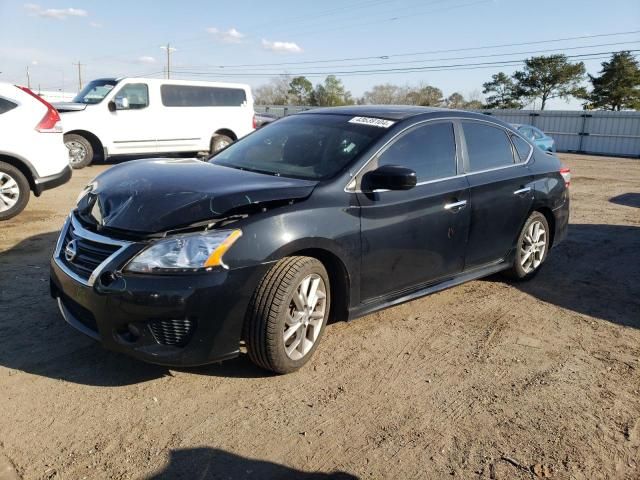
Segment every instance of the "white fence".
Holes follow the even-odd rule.
[[[531,124],[555,138],[557,151],[619,156],[640,157],[640,112],[634,111],[613,112],[609,111],[540,111],[518,110],[480,110],[476,112],[493,116],[509,123]],[[293,114],[314,107],[296,106],[268,106],[256,105],[255,110],[259,113],[268,113],[280,117]]]

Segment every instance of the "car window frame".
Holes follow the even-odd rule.
[[[517,153],[511,139],[510,134],[516,135],[526,141],[531,146],[529,154],[525,161],[515,162],[513,164],[495,168],[487,171],[526,166],[532,161],[534,149],[532,142],[528,139],[515,128],[509,128],[494,122],[478,118],[452,116],[427,119],[413,123],[398,131],[383,143],[375,152],[371,154],[351,176],[344,187],[344,192],[357,194],[368,193],[361,190],[361,183],[363,175],[372,170],[370,164],[384,149],[409,129],[432,122],[449,121],[454,124],[457,158],[457,176],[425,182],[421,185],[472,175],[485,172],[467,172],[468,156],[462,130],[462,121],[474,121],[484,123],[502,129],[508,137],[511,145],[515,160]]]
[[[136,108],[116,109],[119,111],[141,111],[147,109],[151,104],[151,98],[149,84],[145,82],[129,82],[122,85],[112,96],[109,101],[114,101],[120,92],[125,88],[130,85],[145,85],[147,92],[147,102],[148,102],[146,106],[142,108]]]
[[[367,159],[363,165],[352,177],[345,189],[347,193],[363,193],[361,186],[362,180],[365,174],[378,168],[377,160],[390,148],[398,141],[406,135],[420,128],[438,123],[450,123],[453,129],[454,137],[456,175],[450,176],[418,182],[414,188],[462,176],[462,158],[460,147],[460,137],[459,126],[455,117],[449,118],[440,118],[428,119],[417,122],[407,126],[398,132],[387,141],[375,152]],[[373,192],[382,191],[378,189]]]

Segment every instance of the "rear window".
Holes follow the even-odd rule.
[[[221,151],[210,159],[212,163],[242,170],[246,170],[278,176],[308,179],[329,179],[353,163],[357,157],[386,132],[386,128],[349,122],[352,117],[342,115],[300,114],[280,119],[258,130]]]
[[[230,107],[241,106],[246,103],[247,99],[245,90],[237,88],[209,87],[203,86],[170,85],[161,85],[161,97],[163,105],[169,107]]]
[[[6,113],[7,112],[17,107],[17,104],[6,99],[0,97],[0,114]]]
[[[491,169],[511,165],[514,163],[514,158],[511,143],[504,130],[484,123],[476,122],[462,122],[469,160],[469,170],[473,172]]]

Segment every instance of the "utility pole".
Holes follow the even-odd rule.
[[[26,68],[27,84],[27,86],[30,90],[31,88],[31,81],[29,67],[28,65]]]
[[[166,51],[167,58],[166,69],[166,78],[170,80],[170,61],[171,53],[177,50],[169,45],[171,44],[169,43],[168,42],[166,46],[161,46],[160,48]]]
[[[78,67],[78,81],[79,87],[78,91],[82,90],[83,85],[82,82],[82,75],[81,68],[83,65],[79,60],[78,63],[73,63],[73,65]]]

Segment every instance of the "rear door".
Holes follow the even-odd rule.
[[[459,175],[458,155],[456,145],[456,131],[452,121],[439,121],[420,124],[401,135],[389,146],[369,163],[363,174],[384,165],[397,165],[409,168],[416,172],[418,184],[412,189],[404,191],[392,191],[356,192],[361,208],[362,263],[361,268],[361,298],[365,301],[388,294],[408,289],[459,273],[463,268],[469,216],[467,205],[469,198],[468,185],[464,175]]]
[[[515,243],[520,230],[533,204],[532,176],[526,165],[515,152],[506,130],[488,122],[465,120],[461,122],[465,148],[465,169],[470,188],[470,212],[471,218],[465,265],[465,269],[470,269],[506,258]]]

